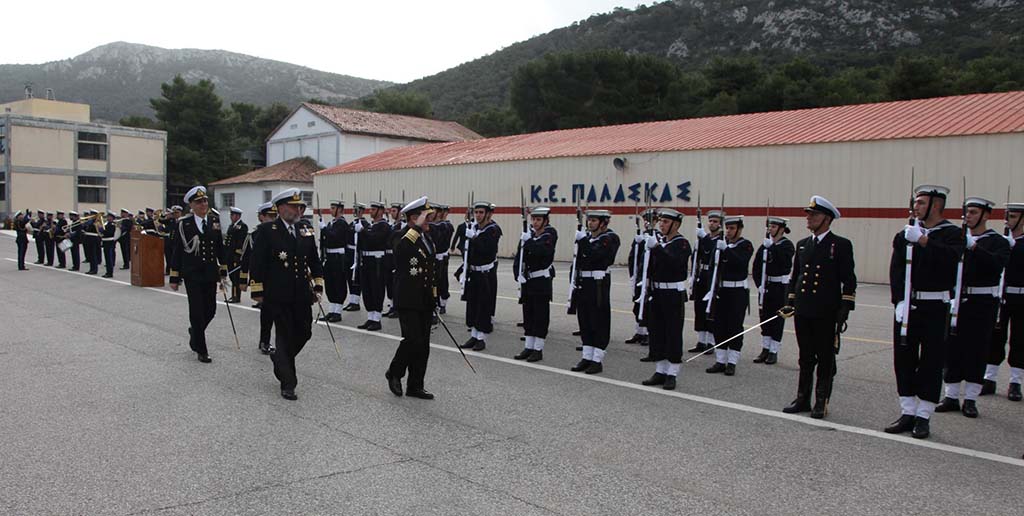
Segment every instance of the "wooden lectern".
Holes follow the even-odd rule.
[[[164,243],[162,238],[142,233],[136,226],[132,231],[130,243],[131,269],[131,282],[132,286],[149,287],[164,287]]]

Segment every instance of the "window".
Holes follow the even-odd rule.
[[[5,126],[0,124],[0,155],[4,154],[6,150],[5,141]]]
[[[6,172],[0,172],[0,201],[6,201]]]
[[[107,135],[103,133],[95,133],[78,131],[78,159],[98,160],[103,161],[107,160],[108,146],[107,139]]]
[[[235,193],[221,193],[221,201],[220,206],[223,208],[229,208],[235,205]]]
[[[303,200],[307,206],[313,206],[313,202],[314,192],[312,191],[301,191],[301,195]]]
[[[314,127],[316,123],[315,121],[310,121],[307,123],[307,127]]]
[[[107,177],[78,176],[78,203],[96,203],[105,204],[107,201]]]
[[[270,190],[263,190],[263,201],[264,203],[269,202],[271,202],[272,198],[272,191]]]

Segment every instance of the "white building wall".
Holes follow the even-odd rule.
[[[348,201],[356,191],[361,198],[375,198],[379,190],[389,199],[399,199],[404,188],[408,200],[423,195],[454,206],[453,219],[462,219],[469,192],[475,192],[475,200],[488,200],[500,206],[496,220],[506,232],[499,249],[502,256],[511,256],[515,250],[520,224],[518,210],[521,187],[526,194],[528,204],[538,204],[531,196],[531,185],[543,186],[540,203],[556,208],[552,221],[561,236],[556,259],[571,260],[571,236],[575,229],[571,185],[576,183],[617,188],[619,184],[654,183],[672,185],[673,200],[652,205],[678,208],[687,213],[683,234],[693,242],[695,223],[693,215],[699,191],[705,213],[720,204],[723,191],[728,213],[748,216],[746,237],[759,246],[767,202],[770,198],[774,214],[791,218],[794,241],[807,235],[802,222],[802,208],[814,193],[831,199],[845,215],[832,228],[854,242],[857,275],[861,281],[887,283],[892,236],[905,224],[912,166],[915,170],[917,183],[941,183],[953,187],[951,207],[959,206],[961,177],[966,176],[969,194],[984,196],[1003,204],[1007,186],[1015,181],[1019,198],[1024,198],[1024,189],[1019,180],[1019,164],[1024,162],[1024,134],[993,135],[709,150],[621,155],[629,161],[624,173],[612,167],[613,156],[595,156],[449,166],[314,177],[315,186],[322,196],[342,192]],[[589,206],[614,209],[613,228],[624,238],[617,259],[625,262],[634,229],[632,218],[636,205],[631,201],[618,203],[598,200]],[[676,185],[690,181],[691,200],[675,199]],[[546,197],[549,185],[558,185],[555,201]],[[948,209],[946,217],[959,218],[959,209]],[[989,225],[1001,231],[1001,221]]]
[[[297,183],[275,182],[273,183],[244,184],[217,186],[212,188],[212,194],[217,208],[221,215],[221,222],[225,225],[230,224],[229,211],[230,206],[224,206],[221,201],[223,193],[233,193],[235,197],[235,206],[243,210],[242,220],[248,225],[251,231],[258,223],[258,206],[264,202],[264,190],[272,191],[271,196],[283,190],[290,188],[297,188],[307,191],[311,190],[313,186],[308,183]],[[312,205],[307,212],[312,213]]]

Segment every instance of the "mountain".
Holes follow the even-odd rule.
[[[152,116],[149,99],[160,95],[160,85],[171,80],[177,73],[190,82],[208,78],[215,84],[217,92],[225,102],[246,102],[263,106],[278,101],[292,107],[313,97],[337,103],[366,95],[391,83],[324,72],[287,63],[219,50],[168,49],[122,42],[116,42],[95,48],[74,58],[35,65],[0,65],[0,102],[23,98],[25,83],[33,83],[35,96],[44,97],[46,88],[52,88],[57,99],[91,104],[93,119],[115,121],[126,115]]]
[[[816,64],[830,68],[891,63],[897,56],[908,53],[950,57],[962,61],[1000,51],[1024,56],[1024,0],[771,0],[749,1],[711,0],[675,0],[629,10],[620,8],[541,35],[429,77],[394,88],[424,93],[429,99],[437,118],[463,120],[473,112],[507,106],[510,80],[518,66],[549,53],[611,48],[666,57],[686,69],[697,69],[717,56],[755,55],[771,63],[802,56]]]

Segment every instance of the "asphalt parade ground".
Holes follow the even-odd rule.
[[[1020,514],[1024,496],[1018,482],[1024,472],[1024,404],[1005,399],[1008,371],[1003,366],[997,395],[979,399],[980,419],[970,420],[958,413],[934,414],[930,440],[884,434],[880,430],[899,415],[892,370],[891,317],[887,286],[861,284],[844,340],[829,416],[822,421],[780,412],[794,397],[797,377],[796,344],[789,321],[778,365],[751,364],[760,349],[759,333],[748,333],[736,377],[704,374],[713,359],[705,356],[684,365],[676,392],[640,385],[654,367],[638,361],[647,349],[622,342],[634,333],[627,274],[622,267],[613,271],[612,338],[603,374],[590,376],[568,370],[578,359],[575,317],[566,315],[567,264],[558,264],[551,329],[542,361],[531,365],[510,359],[521,350],[520,309],[508,259],[500,262],[496,328],[484,352],[466,352],[478,373],[470,371],[442,329],[435,327],[425,387],[438,396],[431,401],[392,396],[383,375],[399,341],[398,319],[383,319],[383,332],[358,331],[366,312],[344,312],[344,321],[331,325],[340,347],[340,360],[322,322],[297,360],[299,401],[282,400],[269,358],[257,352],[258,316],[246,296],[231,308],[242,346],[237,350],[223,303],[207,333],[213,364],[200,364],[187,346],[187,305],[183,290],[130,287],[128,271],[116,270],[112,280],[35,265],[35,246],[29,246],[29,271],[16,271],[14,238],[0,235],[0,389],[3,393],[0,408],[0,514],[596,514],[619,515],[696,514],[784,515],[797,514]],[[467,337],[455,281],[446,321],[461,344]],[[693,346],[692,307],[688,304],[685,347]],[[756,323],[756,300],[747,324]]]

